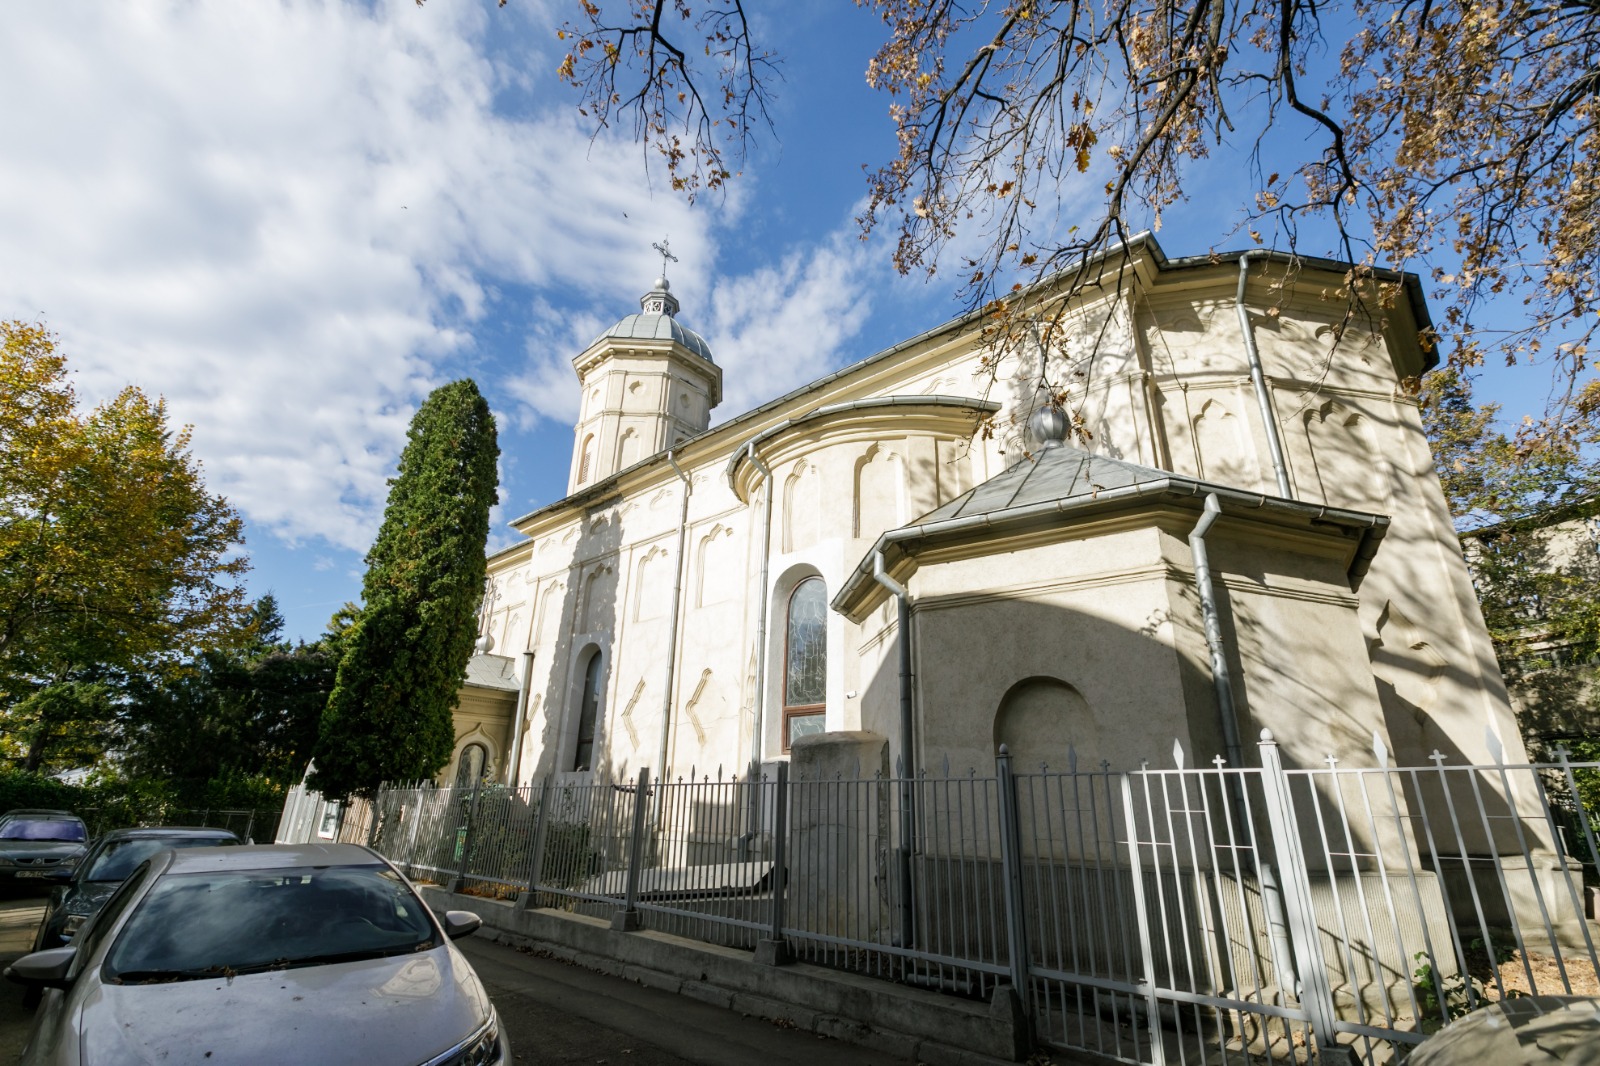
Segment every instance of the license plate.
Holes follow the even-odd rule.
[[[44,878],[50,875],[49,871],[30,870],[32,871],[20,871],[15,874],[16,878]]]

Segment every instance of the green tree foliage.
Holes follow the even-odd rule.
[[[1600,514],[1600,464],[1593,456],[1598,435],[1593,413],[1581,413],[1562,444],[1531,447],[1525,438],[1499,428],[1497,404],[1474,404],[1470,381],[1453,367],[1431,375],[1422,392],[1423,415],[1445,491],[1456,516],[1485,621],[1507,681],[1518,702],[1521,726],[1535,756],[1548,756],[1557,742],[1576,744],[1587,733],[1600,743],[1600,691],[1596,687],[1595,659],[1600,653],[1600,560],[1591,522]]]
[[[450,760],[454,742],[452,712],[476,635],[476,615],[483,593],[489,510],[496,499],[498,450],[493,416],[472,380],[461,380],[434,390],[414,417],[391,489],[381,529],[367,559],[362,612],[348,633],[333,692],[322,718],[311,786],[334,798],[370,794],[385,780],[430,779]]]
[[[255,603],[244,647],[204,651],[177,671],[133,679],[122,715],[122,769],[128,775],[166,781],[186,794],[198,791],[206,783],[238,775],[257,776],[281,786],[297,782],[305,770],[337,667],[337,637],[326,635],[315,643],[292,644],[281,639],[283,621],[270,594]]]
[[[84,764],[102,749],[110,714],[106,686],[133,672],[163,669],[197,649],[220,646],[239,631],[245,608],[243,593],[232,581],[249,567],[241,552],[242,521],[225,499],[207,491],[186,430],[170,429],[164,404],[131,387],[89,411],[80,410],[55,340],[42,326],[0,321],[0,754],[31,769]]]
[[[1211,210],[1188,195],[1220,180],[1238,223],[1231,239],[1350,262],[1346,284],[1326,295],[1354,318],[1381,321],[1401,294],[1399,285],[1374,276],[1372,266],[1408,269],[1430,278],[1449,359],[1469,367],[1491,357],[1537,365],[1553,375],[1552,405],[1519,433],[1526,447],[1561,438],[1579,408],[1600,406],[1600,383],[1586,373],[1600,317],[1600,0],[1442,0],[1398,4],[1381,0],[974,0],[859,0],[861,35],[877,49],[865,65],[866,82],[884,94],[896,136],[891,156],[868,165],[863,229],[892,231],[894,264],[904,274],[954,270],[970,305],[994,311],[996,339],[1028,348],[1037,309],[1010,297],[1028,280],[1053,274],[1072,296],[1105,283],[1098,271],[1078,266],[1178,210]],[[596,129],[628,130],[686,194],[722,186],[766,128],[782,5],[749,0],[567,0],[568,20],[555,30],[567,51],[557,74],[581,93],[580,111]],[[1208,159],[1223,148],[1248,164]],[[1520,305],[1510,321],[1502,312],[1507,294]]]

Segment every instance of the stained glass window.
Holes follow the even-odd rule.
[[[460,754],[455,785],[459,787],[469,787],[481,780],[484,773],[487,751],[482,744],[473,743],[466,746]]]
[[[823,731],[826,684],[826,585],[820,578],[812,577],[800,582],[791,595],[788,605],[784,701],[784,747],[786,751],[796,737]]]

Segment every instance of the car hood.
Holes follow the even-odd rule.
[[[8,840],[0,842],[0,858],[13,859],[61,859],[83,855],[87,851],[85,844],[73,842]]]
[[[97,985],[84,1000],[79,1017],[82,1062],[175,1066],[217,1066],[291,1061],[382,1066],[418,1066],[468,1036],[490,1016],[490,1002],[470,965],[451,944],[420,954],[212,979],[141,985]]]

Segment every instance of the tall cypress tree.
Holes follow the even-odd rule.
[[[321,722],[311,786],[332,798],[371,794],[383,781],[430,778],[446,765],[455,746],[452,712],[476,636],[476,619],[485,580],[485,548],[490,507],[496,501],[498,448],[493,418],[474,382],[467,378],[444,386],[431,393],[412,421],[378,536],[368,555],[361,614],[345,638],[345,651]]]

